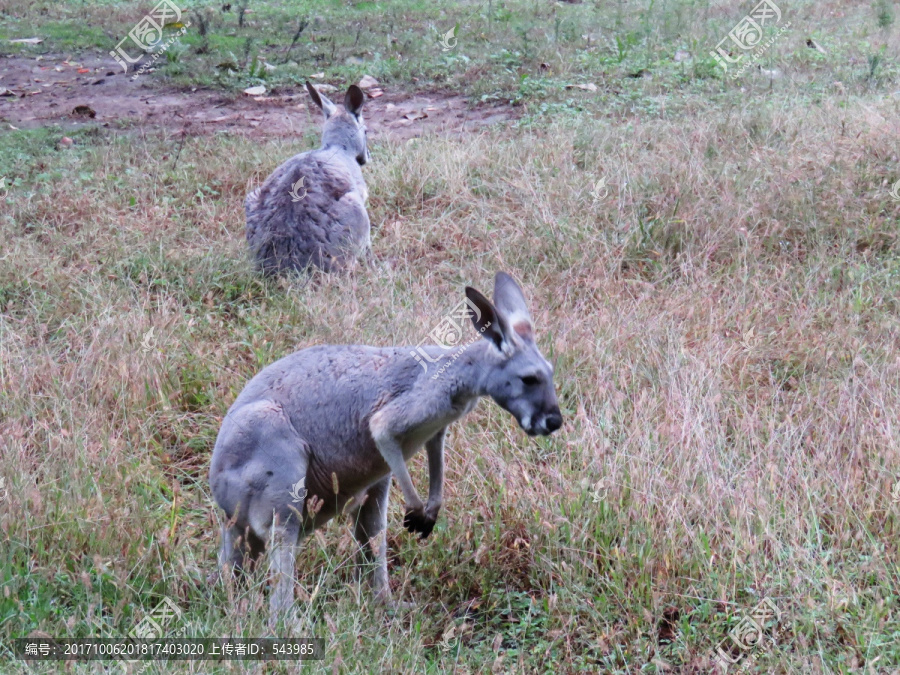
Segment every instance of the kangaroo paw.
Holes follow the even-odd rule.
[[[421,539],[427,538],[432,531],[436,522],[436,519],[426,514],[424,509],[412,509],[406,511],[403,523],[404,527],[411,533],[421,533]]]

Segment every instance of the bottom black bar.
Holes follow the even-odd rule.
[[[18,638],[14,640],[14,652],[19,659],[39,661],[48,660],[108,660],[131,661],[156,660],[319,660],[324,658],[324,640],[317,638],[160,638],[74,638],[70,639]]]

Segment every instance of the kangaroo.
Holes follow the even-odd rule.
[[[391,476],[397,479],[405,500],[404,528],[426,539],[432,531],[442,504],[444,440],[447,426],[472,411],[480,397],[488,396],[513,415],[527,435],[549,435],[563,425],[553,382],[554,370],[535,344],[531,319],[520,287],[508,274],[499,271],[495,279],[494,304],[472,287],[465,288],[464,318],[469,318],[483,339],[452,349],[438,345],[417,347],[319,346],[302,349],[264,368],[243,389],[225,417],[214,448],[209,475],[212,493],[225,514],[219,564],[237,573],[253,567],[269,543],[274,587],[269,600],[273,625],[293,605],[295,556],[303,538],[338,514],[349,513],[354,523],[360,563],[366,566],[376,600],[393,606],[387,573],[385,532]],[[405,463],[424,445],[427,454],[429,482],[428,501],[424,504],[414,487]]]
[[[307,81],[306,88],[314,103],[323,111],[325,118],[321,149],[296,155],[282,164],[255,190],[245,199],[246,237],[257,267],[264,274],[271,275],[290,270],[303,270],[313,266],[330,272],[346,267],[349,262],[371,250],[370,223],[365,204],[369,195],[360,169],[369,159],[366,130],[362,112],[365,96],[359,87],[351,85],[346,93],[342,110]]]

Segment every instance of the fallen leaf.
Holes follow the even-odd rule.
[[[416,111],[405,114],[403,117],[408,120],[414,121],[415,120],[427,118],[429,116],[423,111]]]
[[[310,75],[311,78],[317,79],[321,79],[325,77],[325,76],[324,72],[321,72]]]
[[[338,91],[337,87],[332,85],[326,84],[320,84],[315,86],[317,90],[322,93],[332,93]]]
[[[80,74],[87,73],[91,72],[90,69],[86,68],[79,68],[76,72]]]
[[[674,55],[674,62],[681,62],[690,59],[692,55],[688,51],[684,50],[677,50]]]
[[[264,62],[263,65],[265,70],[268,71],[272,71],[276,70],[276,66],[275,65]]]
[[[0,96],[16,96],[18,95],[14,92],[4,87],[0,87]]]
[[[376,98],[382,96],[384,92],[381,89],[375,88],[373,89],[372,89],[367,92],[369,97],[372,98]]]
[[[593,92],[597,91],[597,86],[592,83],[587,83],[585,84],[573,84],[565,85],[565,88],[570,89],[576,88],[579,89]]]
[[[66,147],[73,146],[74,142],[71,138],[67,137],[63,137],[60,141],[60,145]]]
[[[369,75],[365,75],[360,81],[357,85],[362,89],[370,89],[377,86],[379,84],[378,80],[373,77]]]
[[[13,124],[8,124],[9,128],[12,130],[18,130],[19,128],[12,125]]]
[[[43,39],[37,38],[28,38],[26,39],[14,39],[10,40],[11,43],[30,44],[39,44],[43,42]]]
[[[244,94],[251,96],[262,96],[267,91],[265,86],[258,86],[250,87],[244,90]]]

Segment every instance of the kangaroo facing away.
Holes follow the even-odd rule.
[[[273,623],[293,605],[295,557],[302,539],[337,514],[349,513],[354,523],[360,562],[368,565],[372,589],[377,600],[392,605],[387,573],[385,529],[391,476],[397,479],[405,500],[404,527],[425,537],[432,533],[442,502],[444,437],[448,425],[470,412],[481,396],[489,396],[512,415],[529,435],[549,435],[563,425],[553,382],[553,368],[538,349],[522,291],[512,277],[502,272],[496,274],[493,304],[478,291],[466,286],[465,313],[483,338],[466,347],[424,346],[420,347],[320,346],[303,349],[266,367],[244,387],[224,419],[213,452],[209,477],[213,495],[225,514],[219,565],[239,572],[254,565],[268,543],[273,585],[270,602]],[[423,444],[427,454],[429,485],[427,504],[421,501],[405,465]]]
[[[245,201],[247,240],[258,269],[267,274],[275,274],[289,270],[303,270],[312,265],[329,272],[339,269],[371,250],[370,223],[365,205],[368,193],[360,167],[369,160],[365,125],[361,112],[366,97],[358,86],[352,84],[346,92],[343,109],[337,106],[307,82],[306,87],[314,103],[323,111],[325,118],[321,149],[296,155],[279,166]]]

